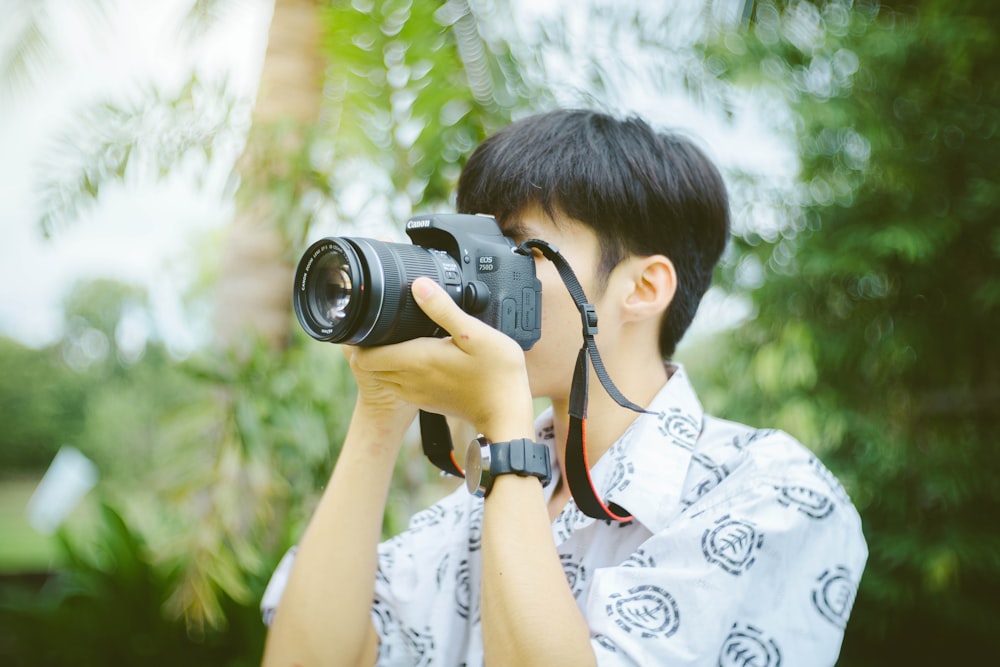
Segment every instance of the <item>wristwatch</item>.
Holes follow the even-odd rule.
[[[497,476],[512,473],[521,476],[537,476],[545,486],[551,478],[550,452],[548,447],[525,438],[496,443],[492,443],[481,434],[470,443],[466,453],[465,468],[466,485],[470,493],[479,497],[487,497]]]

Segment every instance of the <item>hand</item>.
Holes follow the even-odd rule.
[[[398,388],[392,386],[372,373],[359,367],[358,362],[364,348],[343,345],[342,349],[351,369],[358,387],[358,393],[354,419],[366,419],[390,440],[398,440],[413,421],[416,415],[417,409],[400,398]],[[398,439],[394,434],[398,431]]]
[[[432,280],[422,277],[413,282],[412,291],[415,300],[427,316],[450,334],[447,338],[420,338],[393,345],[356,350],[352,362],[356,375],[364,375],[369,382],[394,395],[397,399],[425,410],[461,418],[492,439],[531,436],[533,413],[523,351],[513,339],[466,313]]]

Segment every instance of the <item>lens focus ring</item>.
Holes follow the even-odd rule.
[[[433,335],[437,327],[423,312],[412,298],[409,286],[418,276],[429,276],[437,282],[441,282],[441,271],[435,255],[422,247],[399,244],[382,244],[375,242],[370,246],[376,253],[382,268],[383,284],[381,310],[374,326],[365,338],[364,345],[384,345],[420,337]]]

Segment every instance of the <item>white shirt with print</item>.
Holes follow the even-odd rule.
[[[635,519],[624,525],[586,517],[571,500],[552,524],[552,534],[569,585],[590,628],[592,646],[600,666],[691,665],[777,667],[781,665],[834,665],[868,553],[858,514],[839,483],[813,454],[784,432],[754,429],[705,415],[682,367],[678,366],[647,409],[593,467],[590,473],[601,498],[625,508]],[[372,615],[380,640],[378,666],[480,666],[483,662],[480,611],[482,500],[471,496],[463,486],[438,503],[414,516],[405,532],[381,544]],[[294,548],[277,568],[261,603],[268,621],[282,593],[294,555]],[[536,421],[538,439],[554,450],[551,410]],[[555,464],[553,478],[545,490],[548,499],[559,480]]]

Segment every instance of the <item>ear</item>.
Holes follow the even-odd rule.
[[[626,274],[628,289],[623,305],[624,311],[623,320],[636,322],[652,318],[659,320],[672,301],[677,290],[677,278],[675,268],[670,259],[663,255],[653,255],[642,257],[634,257],[627,260]]]

